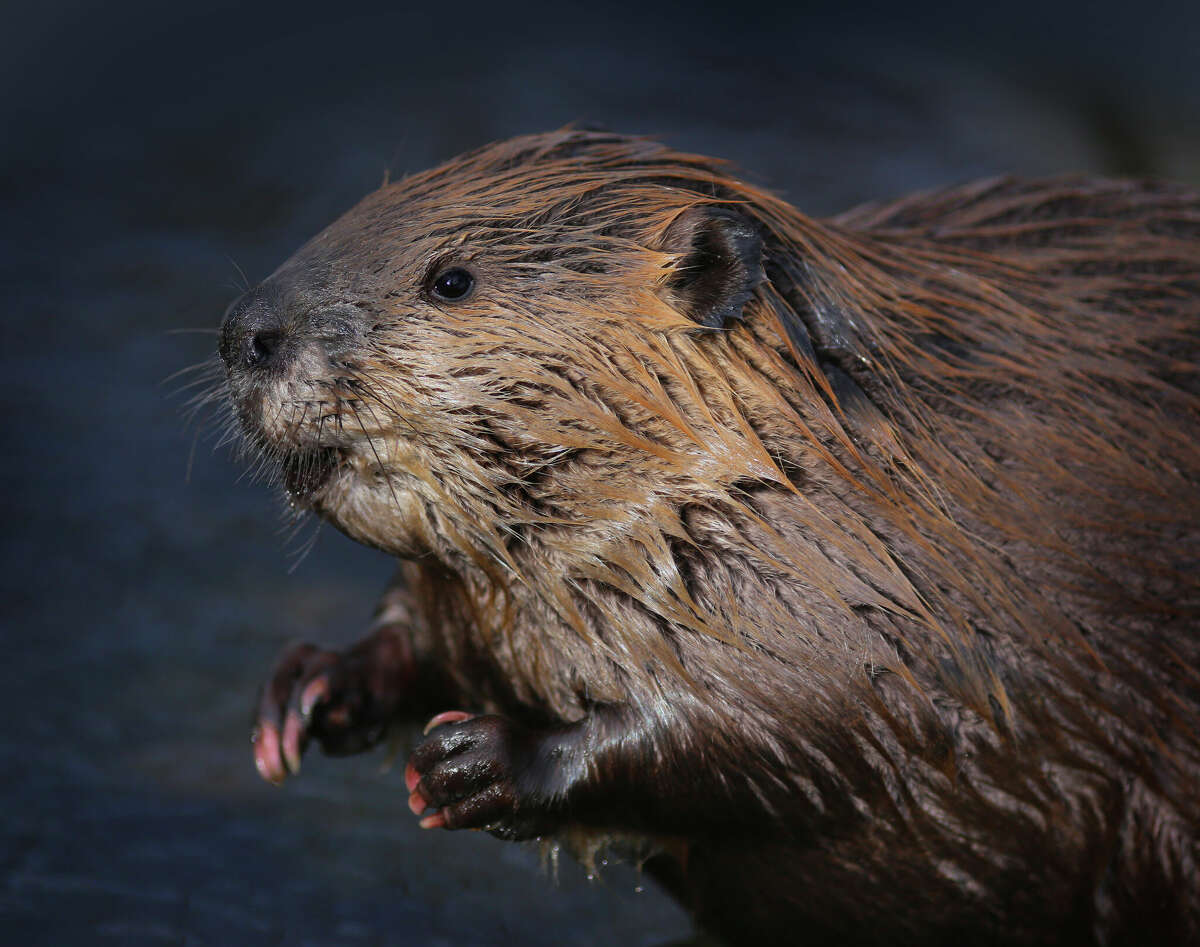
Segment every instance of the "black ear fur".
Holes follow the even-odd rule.
[[[712,329],[726,328],[732,320],[741,318],[743,308],[763,278],[761,236],[753,223],[735,209],[717,205],[700,205],[685,210],[676,217],[667,230],[663,249],[682,255],[665,285],[673,303],[699,325]]]

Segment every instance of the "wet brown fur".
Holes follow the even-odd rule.
[[[645,769],[650,798],[591,827],[686,838],[686,864],[652,863],[707,924],[733,938],[805,935],[813,942],[1140,940],[1150,929],[1179,943],[1200,938],[1200,492],[1200,199],[1173,187],[1091,179],[993,180],[814,221],[715,162],[640,140],[570,130],[495,144],[380,189],[314,240],[269,280],[300,334],[333,339],[315,312],[344,312],[355,341],[238,401],[260,445],[293,464],[296,496],[354,537],[400,557],[415,652],[450,678],[445,703],[546,722],[579,720],[599,707],[621,707],[641,741],[632,761],[603,745],[581,766]],[[671,223],[698,204],[736,209],[763,235],[762,278],[737,319],[708,330],[682,311],[672,281],[685,256],[670,246]],[[479,287],[463,304],[436,303],[426,292],[430,273],[451,263],[471,267]]]

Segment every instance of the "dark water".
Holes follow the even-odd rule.
[[[335,762],[310,757],[300,778],[276,791],[253,775],[247,738],[249,701],[272,655],[290,638],[346,643],[359,635],[390,564],[325,528],[308,556],[288,574],[315,525],[289,540],[277,501],[184,427],[167,375],[211,355],[214,336],[174,330],[214,328],[242,279],[260,280],[297,245],[382,180],[496,138],[584,120],[728,157],[812,213],[980,175],[1084,170],[1162,175],[1200,184],[1200,7],[1190,4],[1131,10],[1084,4],[960,7],[731,9],[720,15],[598,8],[588,13],[494,5],[171,8],[150,4],[48,4],[4,15],[0,43],[0,270],[6,319],[0,356],[3,660],[0,747],[0,941],[17,944],[655,944],[689,936],[686,916],[627,868],[609,868],[598,885],[566,865],[554,886],[535,852],[473,833],[420,832],[405,807],[399,769],[380,773],[381,757]]]

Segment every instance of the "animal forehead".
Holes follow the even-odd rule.
[[[403,235],[417,244],[458,239],[480,234],[547,235],[584,228],[603,229],[616,233],[636,229],[636,224],[686,201],[678,191],[656,197],[651,186],[631,181],[576,180],[558,181],[539,178],[519,187],[498,187],[466,193],[449,188],[406,194],[403,182],[370,196],[352,212],[346,223],[353,227],[365,226],[388,235]]]
[[[371,193],[301,250],[297,259],[352,262],[356,270],[407,264],[410,269],[449,253],[486,254],[491,249],[518,256],[556,245],[606,247],[645,245],[645,240],[665,226],[680,210],[696,202],[729,197],[736,186],[711,159],[676,153],[654,142],[593,133],[560,132],[499,142],[400,180]]]
[[[644,205],[612,193],[589,196],[531,195],[519,203],[443,202],[405,199],[402,194],[374,194],[330,227],[297,255],[303,262],[326,261],[335,270],[346,264],[363,276],[380,267],[396,275],[399,267],[414,271],[434,263],[511,260],[532,262],[549,253],[555,258],[587,251],[635,250],[645,246],[649,233],[675,212],[669,204]]]
[[[613,226],[645,214],[692,202],[698,197],[711,199],[731,183],[717,161],[674,152],[654,142],[593,133],[561,132],[502,141],[458,157],[432,169],[403,178],[367,196],[349,215],[363,226],[377,225],[390,230],[406,230],[414,234],[447,235],[466,228],[539,228],[587,224],[598,218]]]

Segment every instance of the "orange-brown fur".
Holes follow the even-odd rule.
[[[1172,937],[1200,937],[1200,621],[1200,199],[1175,188],[1086,179],[994,180],[813,221],[711,160],[616,136],[571,130],[499,143],[380,189],[305,247],[271,279],[299,334],[320,335],[311,314],[320,307],[359,320],[358,343],[326,358],[303,359],[271,388],[233,394],[254,444],[298,470],[296,496],[353,537],[403,558],[401,588],[416,654],[449,677],[447,702],[539,721],[578,721],[598,705],[624,707],[649,741],[638,764],[662,770],[661,791],[728,796],[732,831],[635,819],[633,830],[687,838],[689,858],[663,874],[709,925],[731,937],[806,930],[813,939],[903,942],[963,935],[1021,942],[1135,937],[1151,921]],[[763,233],[763,279],[737,319],[716,330],[698,326],[679,306],[670,282],[683,257],[668,246],[671,223],[695,205],[732,207]],[[447,261],[472,266],[479,289],[462,305],[434,304],[421,291],[428,272]]]

